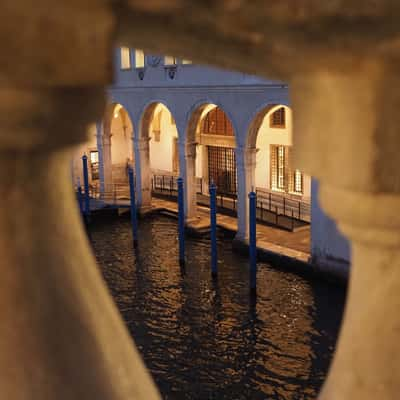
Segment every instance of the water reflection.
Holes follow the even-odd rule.
[[[134,252],[128,219],[115,219],[94,223],[91,227],[91,239],[105,278],[121,312],[135,340],[165,399],[310,399],[315,398],[326,374],[336,338],[344,301],[344,291],[316,282],[309,282],[296,275],[272,269],[267,264],[259,263],[257,303],[252,302],[249,296],[247,259],[231,252],[231,239],[221,238],[219,248],[219,280],[211,279],[209,260],[209,242],[205,240],[187,240],[187,264],[184,271],[179,267],[176,228],[176,222],[165,217],[142,221],[139,232],[139,246]]]

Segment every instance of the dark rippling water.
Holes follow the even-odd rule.
[[[138,250],[133,251],[129,219],[113,217],[94,222],[90,228],[91,240],[105,279],[147,365],[151,371],[164,399],[315,399],[326,374],[336,341],[344,303],[344,291],[323,283],[310,281],[291,273],[273,269],[264,263],[259,263],[258,276],[258,295],[256,304],[252,304],[249,298],[247,258],[231,252],[231,239],[221,236],[219,244],[219,276],[216,282],[211,279],[209,260],[210,246],[207,240],[187,240],[187,265],[183,271],[177,261],[177,222],[162,216],[141,220]]]

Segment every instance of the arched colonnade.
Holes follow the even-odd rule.
[[[197,201],[199,193],[199,183],[201,179],[201,194],[207,195],[210,181],[214,181],[222,194],[235,196],[238,218],[237,239],[246,239],[248,226],[248,193],[257,187],[284,192],[295,192],[293,184],[293,171],[300,174],[302,182],[300,196],[309,197],[309,179],[290,165],[292,179],[288,179],[288,163],[292,142],[291,110],[287,104],[262,104],[252,109],[233,108],[209,99],[196,101],[184,107],[158,99],[149,101],[142,105],[132,106],[129,101],[114,100],[108,105],[102,122],[97,124],[97,139],[99,166],[99,186],[101,191],[105,191],[113,185],[127,183],[127,167],[133,164],[136,175],[136,187],[138,204],[142,212],[151,207],[152,195],[152,178],[157,175],[181,176],[184,180],[185,194],[185,218],[189,222],[197,217]],[[277,158],[281,155],[285,158],[283,166]]]

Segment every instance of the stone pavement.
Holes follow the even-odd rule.
[[[257,224],[257,247],[259,250],[269,252],[303,262],[308,264],[310,256],[310,227],[294,232],[287,231],[277,228],[260,224]],[[208,229],[210,225],[209,220],[209,208],[198,206],[198,218],[189,222],[188,226],[194,230],[203,231]],[[164,210],[177,215],[177,203],[175,202],[153,197],[152,202],[153,206],[153,210]],[[232,231],[237,231],[237,218],[217,213],[217,223],[219,227]]]

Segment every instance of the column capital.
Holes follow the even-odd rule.
[[[37,150],[43,152],[76,144],[85,141],[87,137],[87,128],[89,123],[96,120],[101,115],[105,102],[104,88],[56,88],[23,90],[6,88],[0,90],[0,123],[2,127],[0,134],[0,150],[26,151]]]
[[[244,147],[240,146],[235,148],[235,152],[238,164],[238,165],[243,167],[246,169],[250,169],[255,168],[256,162],[256,154],[259,150],[253,147]]]
[[[196,158],[196,152],[198,143],[196,142],[188,142],[190,143],[186,143],[185,148],[185,156],[188,158]]]
[[[400,196],[387,194],[377,194],[369,192],[359,192],[335,187],[322,183],[320,187],[320,201],[325,210],[337,220],[340,228],[353,242],[358,242],[366,244],[371,244],[376,247],[389,247],[400,248]]]
[[[150,142],[151,138],[149,137],[135,137],[135,136],[133,137],[134,143],[137,147],[139,151],[147,151],[149,150]]]
[[[394,243],[400,242],[395,230],[400,230],[400,219],[397,212],[400,204],[400,175],[398,171],[398,155],[400,147],[400,135],[398,135],[400,100],[398,89],[400,82],[398,71],[399,64],[383,59],[361,59],[353,69],[341,70],[333,68],[328,71],[316,71],[312,74],[294,78],[292,83],[294,114],[294,141],[295,159],[300,169],[321,180],[321,204],[338,222],[340,227],[356,241],[374,241],[375,245]]]
[[[398,134],[400,101],[398,90],[400,79],[398,72],[400,64],[383,59],[360,59],[354,68],[345,70],[337,69],[333,65],[330,70],[317,70],[312,74],[295,76],[291,82],[294,113],[294,140],[295,158],[300,168],[321,181],[339,188],[361,192],[380,193],[400,193],[400,175],[396,172],[398,168],[398,151],[400,147],[400,138]]]

